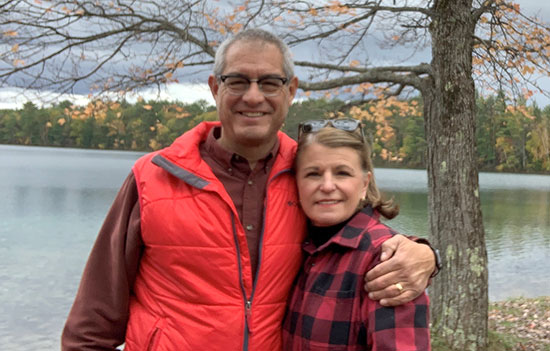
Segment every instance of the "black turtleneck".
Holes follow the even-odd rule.
[[[325,226],[321,227],[315,226],[308,220],[308,234],[309,238],[317,248],[321,246],[325,243],[332,237],[340,231],[349,221],[353,216],[346,220],[337,224],[330,226]]]

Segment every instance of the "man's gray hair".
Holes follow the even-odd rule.
[[[216,52],[213,72],[216,77],[222,74],[225,68],[227,52],[230,46],[235,43],[240,41],[247,42],[252,42],[256,41],[275,45],[279,50],[283,57],[283,71],[287,79],[294,77],[294,65],[289,47],[277,36],[267,31],[260,29],[247,29],[223,41]]]

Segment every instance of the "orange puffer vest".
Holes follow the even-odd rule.
[[[138,160],[133,168],[139,193],[142,236],[145,246],[130,305],[130,314],[126,336],[125,350],[179,351],[214,350],[232,351],[237,350],[265,351],[281,349],[281,325],[290,288],[301,263],[301,248],[305,226],[305,218],[298,205],[296,186],[293,175],[290,171],[296,147],[293,140],[279,131],[280,148],[268,180],[264,214],[264,226],[261,236],[257,277],[252,277],[246,237],[231,198],[209,167],[200,157],[199,145],[218,122],[205,122],[179,137],[170,147],[147,155]]]

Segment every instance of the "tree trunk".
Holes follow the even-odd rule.
[[[431,288],[433,333],[441,337],[455,350],[486,350],[488,327],[488,290],[487,257],[479,194],[478,172],[475,142],[475,88],[472,76],[472,57],[475,22],[471,12],[472,0],[437,0],[433,9],[435,13],[430,29],[432,37],[432,54],[433,80],[423,92],[425,104],[426,133],[428,144],[429,218],[433,244],[441,250],[444,267]]]

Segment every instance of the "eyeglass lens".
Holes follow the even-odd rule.
[[[302,127],[302,131],[306,133],[311,132],[316,132],[329,124],[338,129],[346,131],[354,131],[358,127],[360,123],[358,120],[346,119],[335,119],[331,120],[315,120],[304,122]]]
[[[286,83],[286,78],[278,77],[268,77],[257,79],[250,79],[245,77],[239,76],[221,76],[221,79],[227,87],[230,93],[238,95],[242,95],[248,91],[252,82],[256,82],[260,91],[266,96],[270,96],[277,95],[282,87]]]

